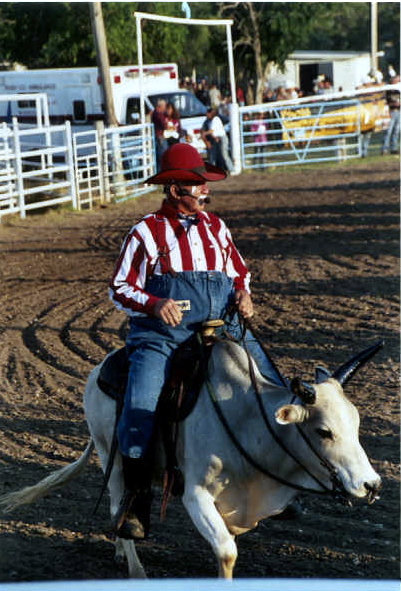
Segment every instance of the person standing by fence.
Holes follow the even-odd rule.
[[[224,148],[227,147],[228,143],[226,134],[222,120],[217,114],[216,108],[208,107],[206,118],[202,126],[201,136],[205,143],[207,148],[208,156],[209,161],[216,166],[226,171],[232,170],[232,163],[227,152]]]
[[[161,163],[161,159],[164,152],[168,147],[168,143],[165,137],[165,132],[167,129],[167,124],[168,124],[166,111],[167,103],[165,99],[158,99],[155,110],[152,113],[151,119],[154,126],[155,131],[156,145],[156,160],[157,170],[160,170]]]
[[[255,147],[255,154],[259,154],[258,155],[257,163],[264,164],[264,151],[267,145],[267,125],[264,118],[265,114],[261,112],[257,114],[257,119],[251,126],[251,130],[255,135],[254,139]]]
[[[400,79],[399,75],[392,78],[391,83],[398,86],[398,88],[391,89],[386,92],[386,99],[390,113],[390,123],[384,139],[382,152],[384,155],[389,153],[394,154],[399,153],[400,123],[400,91],[399,89]]]

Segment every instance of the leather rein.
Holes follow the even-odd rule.
[[[262,465],[252,457],[240,442],[230,426],[216,397],[205,362],[205,384],[217,415],[227,434],[236,448],[252,467],[266,476],[285,486],[304,492],[323,494],[330,493],[338,501],[346,505],[352,505],[350,498],[338,476],[338,472],[331,462],[322,456],[305,433],[297,423],[296,428],[312,453],[316,456],[320,463],[329,473],[332,489],[313,474],[305,465],[286,445],[273,428],[264,406],[260,389],[256,377],[252,359],[244,338],[246,329],[251,327],[249,320],[241,318],[242,325],[242,336],[239,342],[226,332],[225,337],[242,345],[247,355],[250,376],[253,389],[263,421],[267,430],[277,444],[322,490],[318,490],[291,482],[270,471],[267,467]],[[267,358],[272,363],[266,350],[252,329],[254,336]],[[291,403],[296,399],[294,394]],[[287,387],[284,381],[282,386]]]

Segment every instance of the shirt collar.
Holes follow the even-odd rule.
[[[180,212],[175,208],[166,200],[164,200],[159,211],[157,213],[169,219],[175,219],[184,220],[196,224],[201,221],[201,212],[191,215],[186,215]]]

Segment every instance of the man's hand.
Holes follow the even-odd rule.
[[[155,304],[153,312],[156,317],[160,319],[166,324],[174,327],[178,326],[181,322],[183,316],[182,312],[173,299],[161,299]]]
[[[253,303],[250,295],[247,291],[243,290],[239,290],[235,292],[235,304],[237,305],[239,313],[245,318],[251,318],[254,314]]]

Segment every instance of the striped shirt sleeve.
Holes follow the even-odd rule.
[[[139,312],[148,314],[152,312],[154,306],[158,299],[145,291],[146,280],[149,274],[157,249],[155,241],[151,232],[145,220],[133,228],[124,241],[116,267],[109,286],[109,293],[112,300],[118,309],[125,311],[129,316]],[[145,247],[145,236],[148,240],[148,244]]]

